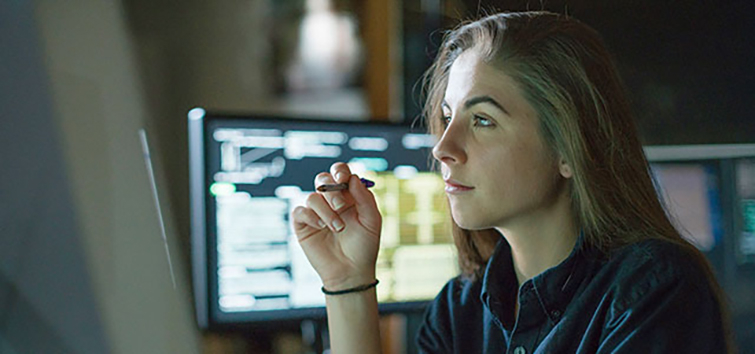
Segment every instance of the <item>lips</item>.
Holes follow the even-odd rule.
[[[448,193],[458,193],[472,190],[475,188],[470,186],[465,185],[458,181],[451,179],[446,179],[445,181],[446,185],[445,190]]]
[[[473,189],[474,187],[469,186],[465,185],[460,182],[453,179],[446,179],[445,181],[446,185],[460,188]]]

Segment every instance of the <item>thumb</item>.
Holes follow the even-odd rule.
[[[358,175],[352,175],[349,180],[349,191],[356,203],[355,206],[360,217],[365,217],[371,221],[380,219],[380,217],[376,201],[374,196],[361,181]]]

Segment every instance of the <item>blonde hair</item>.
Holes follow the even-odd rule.
[[[689,251],[705,271],[722,305],[723,296],[704,255],[682,237],[671,223],[659,198],[642,148],[624,89],[612,58],[597,32],[580,22],[567,16],[547,12],[497,13],[461,26],[446,34],[435,61],[425,75],[426,102],[423,113],[431,133],[439,137],[443,133],[441,107],[451,65],[463,51],[475,50],[487,64],[500,69],[515,80],[525,97],[539,115],[541,133],[549,148],[568,163],[574,173],[570,183],[573,217],[584,234],[585,246],[594,247],[608,254],[622,246],[651,238],[670,240]],[[453,236],[459,252],[459,263],[463,273],[472,278],[480,276],[495,244],[501,237],[496,230],[466,230],[453,223]]]

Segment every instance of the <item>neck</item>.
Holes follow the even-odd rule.
[[[495,228],[505,237],[511,248],[512,260],[519,285],[550,268],[559,264],[567,258],[575,246],[578,235],[578,230],[572,217],[570,201],[566,193],[560,193],[556,198],[555,202],[548,207],[521,218],[515,222]]]

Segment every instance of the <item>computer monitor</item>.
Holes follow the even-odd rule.
[[[738,234],[738,238],[736,244],[736,250],[737,264],[742,265],[755,266],[755,156],[744,159],[740,159],[736,161],[735,172],[736,196],[735,206],[738,210],[738,216],[735,220],[737,226],[735,229]]]
[[[723,223],[722,219],[718,168],[717,161],[668,161],[651,163],[651,171],[656,182],[656,189],[660,198],[664,203],[668,216],[681,235],[704,252],[710,252],[720,243],[723,236]]]
[[[378,123],[213,114],[198,108],[189,112],[190,185],[192,222],[192,255],[197,322],[204,328],[228,325],[297,320],[324,316],[324,296],[321,291],[321,281],[307,260],[294,235],[289,214],[297,205],[304,205],[306,196],[314,191],[314,177],[337,161],[346,162],[354,173],[376,182],[371,191],[375,194],[383,222],[377,272],[380,284],[376,291],[382,312],[421,311],[427,302],[435,297],[445,283],[458,272],[442,178],[429,170],[430,152],[435,140],[422,128]]]
[[[704,252],[713,265],[721,280],[736,279],[736,269],[743,266],[752,267],[755,263],[755,161],[755,144],[708,144],[703,145],[651,146],[645,148],[660,198],[664,200],[667,212],[680,233]]]

